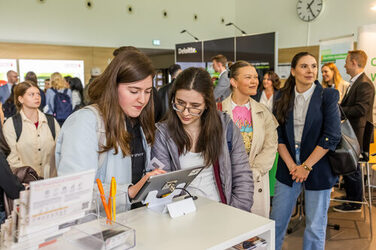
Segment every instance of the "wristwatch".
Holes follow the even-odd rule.
[[[305,161],[302,165],[304,169],[310,172],[311,170],[312,172],[312,168],[306,165]]]

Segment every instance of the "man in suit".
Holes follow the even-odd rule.
[[[168,69],[168,71],[171,77],[171,82],[165,85],[158,90],[158,96],[162,103],[161,108],[162,106],[161,113],[161,118],[163,118],[168,110],[169,108],[169,94],[172,88],[173,84],[173,83],[176,78],[182,71],[181,66],[178,64],[172,64]]]
[[[215,72],[220,73],[216,87],[214,89],[214,95],[216,102],[221,102],[228,97],[231,93],[230,85],[230,81],[228,77],[228,72],[226,68],[227,62],[227,58],[220,54],[211,58]]]
[[[0,87],[0,101],[3,105],[5,102],[9,97],[10,96],[12,87],[16,84],[18,80],[18,76],[17,72],[11,70],[7,72],[7,76],[8,80],[7,84],[4,85]]]
[[[351,124],[359,142],[362,152],[369,150],[369,139],[371,135],[373,126],[372,123],[372,110],[375,94],[375,88],[371,81],[364,72],[367,60],[367,54],[362,50],[354,50],[348,52],[345,67],[347,74],[351,75],[350,85],[341,103],[341,106],[346,116]],[[346,197],[340,197],[347,200],[358,201],[362,201],[362,177],[360,168],[358,164],[356,172],[349,175],[343,176],[345,184]],[[336,206],[332,209],[339,212],[361,212],[361,204],[349,203],[344,203],[341,205]]]

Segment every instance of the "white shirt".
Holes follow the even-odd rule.
[[[295,85],[295,95],[293,115],[294,117],[294,133],[295,143],[300,143],[301,141],[303,131],[307,112],[308,111],[308,107],[313,93],[316,86],[314,82],[311,87],[309,89],[302,93],[298,93]]]
[[[245,107],[249,110],[250,108],[250,104],[248,101],[246,104],[242,105],[237,105],[236,102],[235,104],[231,98],[232,111],[235,107],[239,106],[240,107],[244,106]]]
[[[216,184],[213,167],[211,164],[210,166],[205,168],[190,184],[187,189],[192,195],[198,195],[216,201],[221,201],[219,193]],[[185,169],[190,168],[197,166],[204,166],[204,160],[203,156],[199,153],[186,152],[185,154],[180,155],[179,159],[181,167],[181,169]]]
[[[262,91],[261,97],[259,102],[265,105],[266,105],[270,112],[272,112],[273,106],[273,98],[274,94],[271,95],[269,99],[267,99],[267,97],[265,93],[265,91]]]
[[[352,86],[355,82],[360,76],[360,75],[364,73],[363,71],[361,72],[350,79],[350,84],[348,88],[347,89],[346,94],[347,94]]]

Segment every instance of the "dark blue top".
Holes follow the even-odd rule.
[[[341,138],[340,115],[338,106],[339,94],[337,90],[328,88],[324,89],[316,80],[316,87],[312,95],[307,112],[306,118],[301,141],[300,159],[302,164],[307,159],[317,146],[334,151]],[[315,164],[307,179],[304,183],[307,190],[323,190],[331,188],[337,180],[337,176],[333,174],[326,154]],[[285,123],[277,127],[279,144],[285,144],[292,158],[295,159],[294,121],[293,114],[293,107],[291,107],[288,113]],[[293,181],[285,162],[279,157],[276,177],[278,181],[292,187]],[[291,98],[295,99],[295,93],[294,91]],[[277,98],[281,96],[279,94]]]

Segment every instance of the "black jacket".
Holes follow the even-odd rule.
[[[24,189],[24,186],[20,182],[17,177],[13,174],[7,161],[6,158],[5,154],[1,151],[0,152],[0,211],[4,211],[4,207],[3,192],[5,192],[9,198],[14,199],[20,198],[19,197],[19,192]]]
[[[163,119],[169,108],[169,96],[173,86],[174,79],[173,78],[172,82],[162,87],[158,90],[158,93],[159,99],[161,103],[161,119]]]
[[[350,122],[358,139],[361,149],[368,149],[369,145],[369,140],[371,136],[373,129],[372,121],[373,121],[372,113],[375,93],[375,89],[370,79],[363,72],[353,84],[348,92],[344,97],[341,103],[341,106],[346,116]]]

